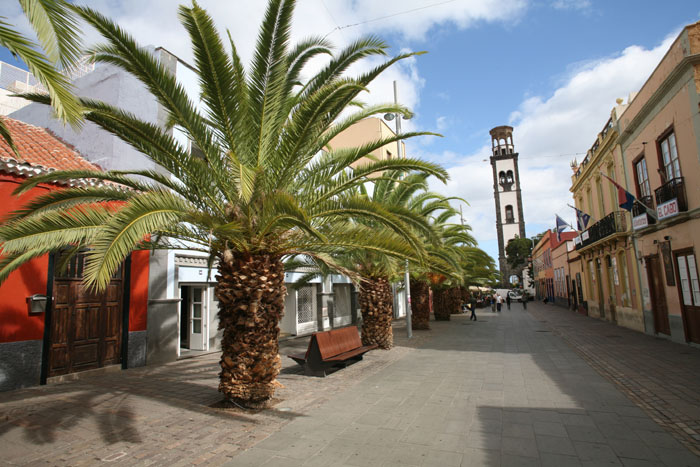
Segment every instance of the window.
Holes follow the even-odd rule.
[[[610,211],[616,211],[619,206],[617,203],[618,198],[617,195],[617,190],[615,186],[611,183],[607,183],[609,188],[610,200]],[[607,176],[614,181],[616,179],[612,165],[608,166]]]
[[[598,219],[602,219],[605,215],[604,199],[602,185],[602,181],[599,177],[596,181],[596,190],[598,199],[598,203],[599,215]]]
[[[587,209],[588,213],[591,217],[595,215],[593,208],[592,194],[590,189],[589,188],[586,192],[587,198]]]
[[[682,294],[683,304],[686,306],[700,306],[700,287],[694,254],[689,254],[688,253],[677,256],[678,270],[678,274],[680,278],[680,285]]]
[[[505,207],[505,211],[506,223],[514,223],[513,209],[512,205],[508,205]]]
[[[681,177],[680,166],[679,162],[675,136],[674,132],[672,131],[666,136],[660,140],[659,145],[661,156],[661,160],[663,168],[663,172],[665,179],[662,183],[665,183],[675,178]]]
[[[637,194],[639,198],[650,197],[651,193],[649,180],[646,161],[644,157],[643,157],[635,163],[635,169],[637,188]]]
[[[510,184],[512,184],[514,183],[513,172],[510,170],[508,170],[506,174],[506,182]]]

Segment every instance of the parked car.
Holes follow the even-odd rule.
[[[518,290],[511,290],[508,293],[508,295],[512,301],[522,301],[523,296],[522,291]]]

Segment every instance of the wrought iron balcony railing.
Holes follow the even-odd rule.
[[[624,212],[620,211],[616,211],[609,214],[599,221],[594,224],[588,229],[582,233],[582,241],[578,244],[576,248],[579,249],[587,246],[616,233],[626,232],[627,228]]]
[[[637,217],[643,215],[647,215],[647,221],[650,225],[656,222],[656,221],[653,217],[649,216],[647,210],[644,206],[648,207],[649,209],[653,211],[655,207],[654,206],[653,198],[650,194],[649,196],[640,197],[634,204],[632,210],[632,217]]]
[[[657,206],[673,199],[677,199],[679,212],[688,211],[686,192],[683,177],[678,177],[667,182],[655,190],[655,197]]]

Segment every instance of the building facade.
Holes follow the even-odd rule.
[[[510,287],[512,275],[519,275],[520,271],[512,271],[508,264],[505,251],[508,241],[516,237],[525,238],[525,225],[518,167],[518,153],[514,150],[513,135],[513,128],[509,126],[499,126],[490,130],[492,146],[492,155],[490,161],[492,167],[494,184],[494,196],[496,211],[496,226],[498,239],[499,255],[498,259],[501,276],[501,286],[505,288]]]
[[[642,292],[643,323],[647,333],[665,336],[676,341],[700,344],[700,288],[697,257],[700,241],[700,116],[700,22],[685,27],[620,118],[618,143],[621,149],[622,163],[627,189],[639,199],[633,211],[631,239],[636,251],[634,262],[639,268],[638,285]]]
[[[584,294],[583,305],[588,315],[640,331],[645,330],[639,288],[636,280],[637,270],[634,247],[630,237],[632,230],[632,220],[629,212],[619,206],[618,191],[612,180],[621,185],[625,185],[621,148],[618,142],[618,122],[627,107],[620,98],[611,112],[611,116],[597,136],[582,163],[573,166],[571,191],[577,208],[590,216],[589,222],[575,242],[581,265]]]
[[[82,281],[84,254],[79,254],[72,258],[65,268],[59,268],[60,253],[50,254],[30,261],[12,273],[0,286],[0,391],[39,384],[71,373],[118,365],[125,369],[146,364],[146,316],[147,312],[149,263],[148,252],[134,252],[113,277],[104,293],[94,293],[84,287]],[[20,208],[33,198],[65,186],[41,184],[18,198],[12,192],[28,178],[55,170],[81,169],[100,170],[48,131],[7,117],[3,117],[21,156],[15,155],[4,140],[0,138],[0,218]]]

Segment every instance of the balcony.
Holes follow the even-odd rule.
[[[656,223],[656,221],[653,217],[649,216],[647,211],[642,204],[649,208],[650,210],[654,211],[654,205],[652,196],[645,196],[637,199],[638,203],[634,203],[632,210],[632,217],[637,218],[640,216],[646,216],[646,223],[644,223],[644,219],[641,220],[643,226]],[[638,228],[635,219],[635,229]]]
[[[686,193],[683,176],[678,178],[675,178],[669,181],[655,190],[655,196],[657,207],[662,204],[672,200],[676,198],[678,205],[678,211],[683,212],[688,210]]]
[[[609,214],[599,221],[594,224],[581,234],[582,242],[576,245],[577,250],[588,246],[613,235],[617,233],[623,233],[627,230],[624,212],[620,211],[616,211]]]

